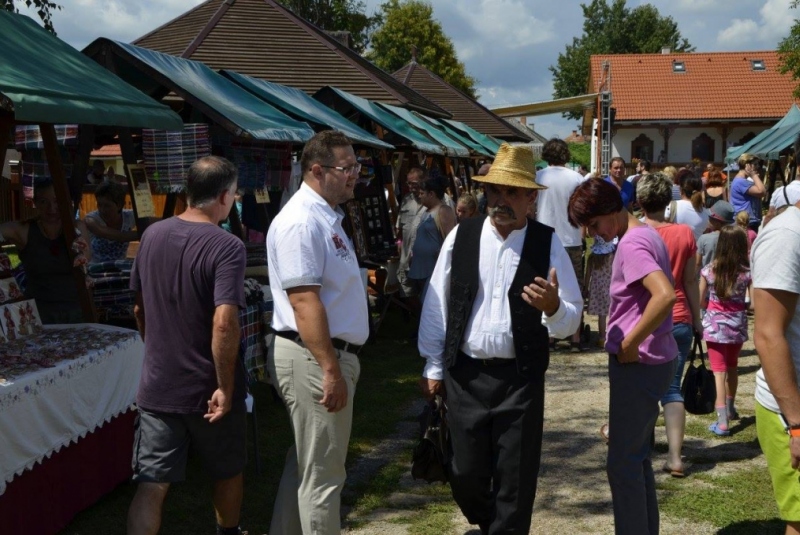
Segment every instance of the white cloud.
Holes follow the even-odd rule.
[[[796,16],[800,15],[797,10],[790,9],[790,3],[786,0],[767,0],[759,12],[762,18],[762,30],[765,34],[769,33],[781,36],[788,35],[790,29]]]
[[[736,45],[741,49],[746,47],[744,45],[748,44],[752,47],[752,37],[758,35],[759,27],[755,20],[749,19],[734,19],[728,27],[718,33],[717,42],[722,46]]]

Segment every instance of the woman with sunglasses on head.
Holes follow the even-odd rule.
[[[84,321],[78,297],[78,293],[73,273],[73,264],[85,264],[91,257],[91,252],[84,238],[79,237],[72,246],[82,252],[72,261],[69,248],[64,236],[60,214],[52,181],[48,179],[35,181],[33,200],[38,213],[37,217],[24,221],[12,221],[0,225],[0,244],[11,244],[16,247],[24,268],[26,280],[25,297],[35,300],[43,324],[70,323],[79,323]],[[74,221],[78,235],[88,236],[87,229],[82,221]]]

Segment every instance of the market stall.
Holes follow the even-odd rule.
[[[133,413],[129,410],[137,387],[143,348],[137,332],[91,324],[76,326],[39,326],[35,303],[13,293],[8,261],[0,260],[0,280],[5,280],[0,317],[0,418],[4,430],[0,441],[0,513],[4,533],[56,533],[79,511],[129,477],[133,437]],[[4,161],[15,124],[38,124],[62,224],[64,242],[71,243],[75,237],[72,205],[53,123],[138,128],[181,128],[182,122],[177,114],[118,79],[25,16],[0,11],[0,48],[3,59],[0,75],[0,160]],[[91,297],[85,286],[83,269],[75,268],[74,275],[85,317],[93,318]]]

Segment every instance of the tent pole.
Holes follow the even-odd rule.
[[[72,259],[76,255],[71,246],[76,237],[76,230],[74,224],[74,212],[58,148],[54,126],[50,124],[39,124],[49,169],[52,179],[62,225],[62,232]],[[86,285],[84,270],[79,266],[73,268],[73,277],[77,287],[79,300],[85,321],[89,323],[96,323],[96,315],[91,294]]]

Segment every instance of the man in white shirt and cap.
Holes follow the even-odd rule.
[[[469,522],[479,525],[483,534],[528,534],[530,526],[541,451],[544,404],[544,375],[549,363],[548,340],[550,336],[562,338],[576,332],[584,302],[568,254],[552,228],[525,217],[541,186],[535,182],[535,168],[531,149],[502,144],[488,175],[472,178],[485,184],[489,215],[465,220],[446,237],[426,294],[419,330],[419,351],[427,361],[420,384],[426,397],[445,394],[452,447],[450,483],[454,498]]]

